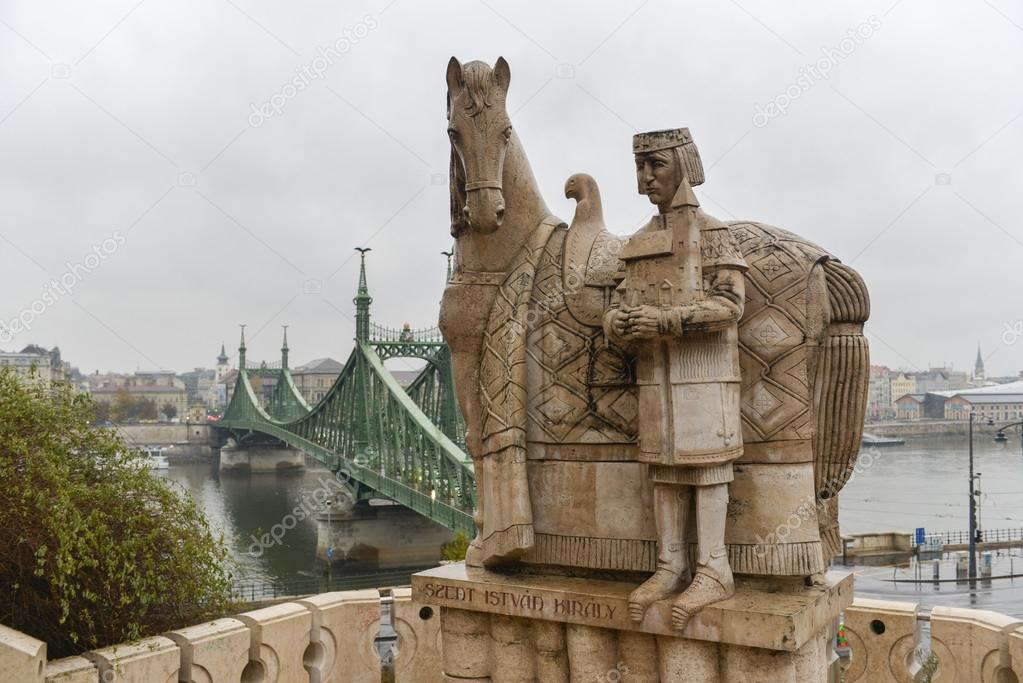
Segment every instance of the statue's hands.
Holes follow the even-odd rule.
[[[623,344],[626,340],[629,329],[628,316],[627,311],[619,309],[612,309],[605,315],[604,324],[604,331],[606,336],[613,341],[619,344]]]
[[[635,341],[657,339],[660,335],[660,311],[656,308],[644,305],[629,310],[627,329],[625,336],[626,340]]]

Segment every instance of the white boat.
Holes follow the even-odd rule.
[[[159,447],[148,447],[144,449],[148,457],[148,464],[152,470],[165,470],[169,469],[169,462],[167,457],[163,453],[163,449]]]

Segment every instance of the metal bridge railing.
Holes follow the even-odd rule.
[[[265,422],[230,420],[230,427],[257,431],[273,436],[339,470],[385,497],[429,518],[448,529],[465,533],[471,537],[475,534],[475,524],[471,513],[437,499],[402,482],[338,456],[316,443],[299,436],[276,424]],[[470,478],[466,486],[473,485]]]
[[[246,369],[251,371],[266,370],[281,370],[281,362],[279,360],[270,362],[264,361],[246,361]]]
[[[991,543],[1018,541],[1023,542],[1023,528],[1012,528],[1008,529],[985,529],[979,531],[980,541]],[[960,531],[929,532],[925,534],[927,538],[939,537],[943,545],[965,545],[969,543],[969,531],[958,530]],[[914,547],[919,545],[915,536],[911,542]]]
[[[408,586],[411,582],[411,575],[421,569],[406,568],[366,574],[345,574],[286,580],[239,580],[234,582],[231,589],[232,597],[241,602],[252,602],[304,595],[310,595],[339,590],[353,590],[402,586]]]
[[[385,327],[374,323],[370,323],[370,341],[387,342],[418,343],[443,343],[443,337],[439,328],[435,326],[430,328],[412,329],[401,329]]]

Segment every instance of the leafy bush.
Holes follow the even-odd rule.
[[[90,398],[63,384],[46,384],[35,378],[20,379],[7,369],[0,371],[0,622],[47,642],[51,659],[130,640],[217,617],[229,609],[230,581],[223,538],[216,538],[195,502],[149,472],[143,454],[131,450],[115,432],[89,426],[96,412]]]
[[[467,535],[462,532],[458,532],[453,539],[449,542],[442,544],[441,549],[441,555],[443,560],[456,562],[464,560],[470,541]]]

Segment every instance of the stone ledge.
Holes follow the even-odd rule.
[[[468,569],[461,563],[424,571],[412,577],[413,600],[418,603],[474,611],[669,636],[679,636],[671,627],[671,600],[662,601],[650,607],[643,622],[637,626],[627,616],[627,597],[635,585],[630,583],[561,577],[522,575],[511,576],[483,570]],[[795,586],[769,591],[739,580],[736,595],[709,607],[692,619],[682,636],[689,639],[781,651],[796,652],[834,621],[853,600],[853,577],[847,572],[830,572],[825,585],[809,587]]]

